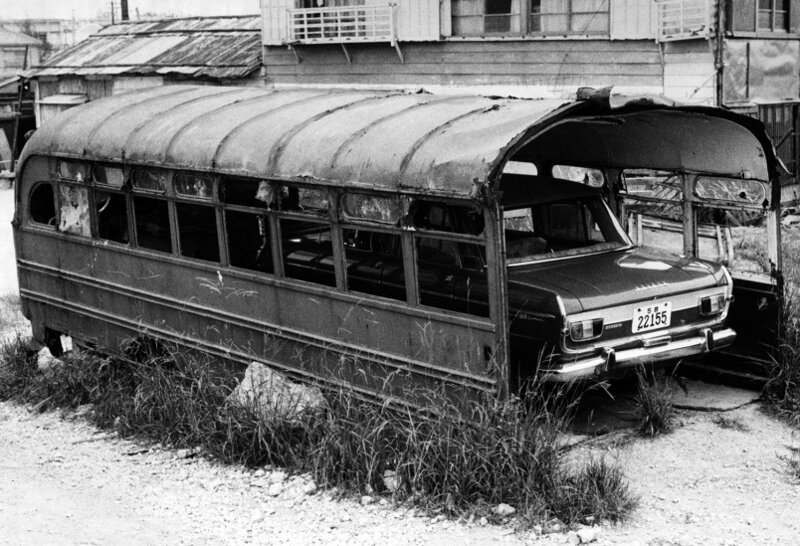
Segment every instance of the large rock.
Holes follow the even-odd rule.
[[[252,362],[248,367],[241,383],[236,387],[231,395],[230,400],[237,404],[255,409],[261,418],[268,420],[286,420],[292,422],[298,422],[306,412],[323,407],[325,402],[319,388],[302,385],[291,381],[283,374],[270,368],[262,363]]]

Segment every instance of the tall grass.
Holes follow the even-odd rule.
[[[141,362],[110,359],[87,354],[67,355],[62,365],[39,371],[34,357],[26,352],[21,339],[3,346],[0,356],[0,399],[12,399],[35,404],[41,409],[93,404],[92,420],[101,427],[115,427],[123,435],[137,435],[177,447],[198,446],[223,461],[256,466],[269,463],[300,472],[310,472],[320,487],[336,487],[356,495],[368,492],[391,496],[398,502],[412,502],[421,508],[456,515],[477,512],[496,519],[489,508],[502,502],[515,506],[519,521],[531,523],[555,516],[566,523],[593,518],[615,520],[623,519],[636,504],[619,469],[599,460],[579,465],[566,465],[557,438],[567,416],[541,394],[529,394],[526,399],[488,400],[456,403],[436,392],[414,393],[427,398],[426,413],[363,400],[346,388],[325,392],[324,406],[306,413],[303,419],[267,418],[255,407],[230,401],[236,381],[229,372],[201,358],[148,358]]]
[[[636,411],[640,434],[651,437],[670,432],[673,427],[675,412],[672,392],[669,386],[669,378],[658,378],[652,376],[648,379],[642,370],[637,375],[638,391],[636,398],[637,406]]]
[[[784,304],[781,328],[781,343],[769,371],[770,379],[765,390],[767,398],[777,412],[795,424],[800,424],[800,232],[795,229],[784,229],[782,234],[783,242]]]

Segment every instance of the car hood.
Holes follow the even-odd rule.
[[[568,314],[612,306],[710,287],[725,282],[722,266],[694,259],[650,253],[637,249],[561,259],[536,264],[508,267],[508,282],[511,307],[514,308],[514,301],[526,301],[526,292],[533,290],[544,290],[560,296]]]

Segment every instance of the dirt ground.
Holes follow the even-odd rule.
[[[477,522],[439,520],[379,501],[363,504],[357,499],[336,500],[329,491],[316,491],[307,480],[289,477],[275,469],[247,469],[220,465],[189,453],[139,445],[90,427],[79,418],[50,413],[42,415],[12,404],[0,405],[0,544],[465,544],[576,544],[579,536],[570,531],[540,535],[531,530],[519,531],[512,525],[484,526]],[[677,431],[650,441],[622,432],[585,440],[574,449],[575,456],[604,456],[621,464],[634,492],[640,497],[640,505],[624,525],[599,524],[595,544],[709,545],[722,544],[791,544],[800,536],[800,520],[796,515],[800,492],[783,459],[798,442],[793,429],[765,415],[756,402],[728,412],[681,411]],[[10,228],[12,192],[0,189],[0,295],[16,289]]]

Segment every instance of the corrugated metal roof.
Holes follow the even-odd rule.
[[[635,167],[640,160],[657,169],[661,159],[671,168],[707,172],[750,170],[754,178],[767,179],[772,159],[765,135],[746,125],[748,118],[717,109],[669,108],[639,104],[614,110],[596,103],[461,96],[441,96],[384,92],[311,90],[280,91],[240,87],[190,86],[164,86],[105,98],[65,111],[35,132],[23,154],[50,153],[101,161],[121,161],[277,179],[337,183],[394,191],[411,190],[461,198],[482,199],[511,148],[531,155],[540,139],[546,147],[555,145],[545,137],[529,138],[545,129],[551,133],[564,124],[585,122],[579,133],[602,165],[614,166],[615,154],[621,154]],[[700,125],[721,136],[713,141],[724,151],[736,149],[721,165],[717,154],[704,155],[681,144]],[[634,151],[623,155],[626,147],[638,148],[637,140],[652,140],[668,154],[644,145],[645,156],[638,160]],[[589,140],[597,125],[619,126],[621,131],[602,139]],[[639,129],[626,138],[624,124],[631,122]]]
[[[174,20],[124,23],[109,26],[71,48],[51,57],[48,61],[26,73],[26,77],[102,74],[177,74],[189,77],[216,79],[246,77],[259,69],[261,65],[260,16],[180,19]]]
[[[0,27],[0,47],[5,46],[27,46],[42,47],[43,43],[39,40],[25,34]]]

